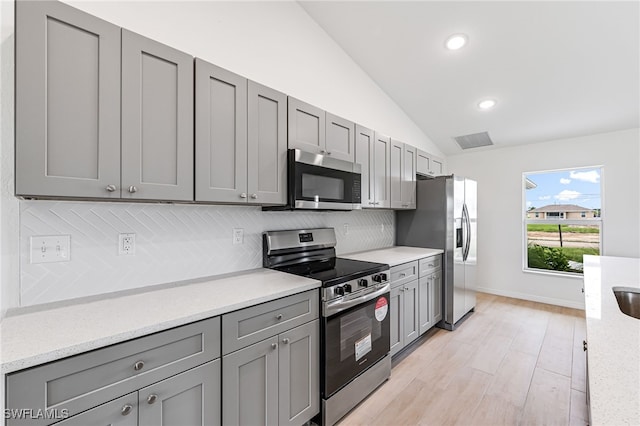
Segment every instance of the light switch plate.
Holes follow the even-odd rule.
[[[54,235],[52,236],[32,236],[30,239],[30,249],[31,257],[30,262],[33,264],[42,263],[65,262],[70,261],[70,235]]]

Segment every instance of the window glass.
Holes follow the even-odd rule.
[[[602,167],[524,173],[523,190],[525,194],[524,231],[525,236],[524,263],[525,270],[541,270],[568,273],[581,274],[583,269],[583,255],[597,255],[601,254],[602,228],[601,205],[602,192],[601,183]]]

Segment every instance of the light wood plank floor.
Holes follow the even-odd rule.
[[[587,414],[585,380],[585,357],[581,343],[586,337],[584,311],[479,293],[475,312],[453,332],[432,328],[406,355],[401,353],[394,363],[391,378],[343,419],[340,426],[361,425],[466,425],[472,426],[527,425],[587,425]]]

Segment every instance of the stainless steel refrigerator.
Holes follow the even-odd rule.
[[[396,244],[415,247],[438,248],[444,250],[443,261],[443,320],[437,325],[445,329],[452,330],[475,309],[476,299],[477,231],[477,183],[472,180],[452,175],[417,181],[417,201],[416,210],[396,211]]]

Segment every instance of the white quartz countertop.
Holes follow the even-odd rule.
[[[39,311],[9,316],[2,320],[0,328],[0,351],[1,373],[8,373],[171,328],[319,287],[322,283],[318,281],[268,269],[261,269],[226,277],[195,280],[191,283],[118,297],[114,297]]]
[[[591,419],[591,425],[640,425],[640,320],[626,315],[620,311],[611,288],[615,286],[640,287],[640,259],[609,257],[585,256],[584,275],[588,354],[588,371]]]
[[[441,249],[422,248],[403,246],[396,246],[394,247],[341,255],[340,257],[363,261],[383,263],[387,264],[392,267],[398,265],[431,256],[443,253]]]

